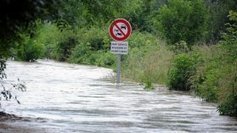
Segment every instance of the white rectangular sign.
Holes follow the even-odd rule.
[[[111,52],[115,54],[128,54],[128,42],[116,41],[112,41],[111,44]]]

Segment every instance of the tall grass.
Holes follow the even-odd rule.
[[[147,33],[134,33],[133,37],[132,37],[129,45],[132,45],[128,55],[123,66],[123,76],[130,79],[144,83],[147,88],[152,88],[152,83],[154,83],[165,84],[167,80],[167,74],[171,64],[171,61],[173,57],[173,52],[169,51],[167,46],[165,42]]]
[[[216,102],[218,101],[218,97],[219,79],[222,78],[222,72],[220,72],[224,69],[221,61],[219,61],[223,55],[224,53],[224,51],[218,46],[220,45],[217,45],[213,46],[199,46],[194,48],[194,51],[200,54],[202,60],[198,64],[196,69],[196,73],[192,76],[191,75],[190,81],[192,85],[192,88],[195,90],[196,94],[203,98],[204,100],[212,102]]]
[[[202,46],[196,47],[195,51],[200,53],[202,57],[202,62],[199,62],[196,73],[190,78],[190,82],[192,83],[192,87],[195,91],[197,95],[201,97],[205,100],[211,102],[216,102],[218,105],[218,109],[220,113],[220,114],[233,116],[237,116],[237,60],[232,60],[233,57],[228,55],[229,53],[227,49],[221,44],[216,45],[208,47],[209,46]],[[231,45],[235,45],[237,44],[233,44]]]

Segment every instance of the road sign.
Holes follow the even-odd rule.
[[[109,28],[109,33],[112,38],[116,41],[123,41],[127,39],[131,34],[132,30],[131,24],[125,19],[121,18],[114,20],[111,24]]]
[[[116,41],[112,41],[111,44],[111,52],[115,54],[121,54],[119,55],[123,54],[124,56],[124,54],[128,54],[128,42],[122,42]]]
[[[121,74],[121,56],[125,54],[128,54],[128,42],[123,42],[131,35],[132,29],[131,25],[126,19],[120,18],[115,20],[111,23],[111,24],[109,28],[109,33],[113,40],[116,40],[111,42],[111,52],[115,54],[117,54],[117,85],[119,86]]]

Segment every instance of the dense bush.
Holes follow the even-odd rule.
[[[237,67],[237,61],[236,61],[232,63],[234,64],[228,64],[224,75],[223,78],[221,78],[219,82],[220,84],[219,100],[218,109],[220,113],[220,114],[232,116],[237,116],[237,70],[236,65]]]
[[[193,74],[194,75],[196,71],[196,66],[197,64],[200,60],[200,56],[197,54],[186,53],[183,53],[176,55],[171,68],[169,71],[168,76],[168,85],[170,89],[180,90],[184,90],[186,91],[191,89],[191,84],[189,81],[189,80]]]
[[[75,47],[75,46],[78,42],[78,37],[77,37],[75,32],[74,32],[68,28],[64,27],[65,29],[63,30],[58,27],[57,24],[48,22],[42,22],[38,21],[37,24],[36,33],[34,38],[38,44],[40,44],[44,46],[45,48],[43,57],[46,58],[57,59],[55,60],[62,61],[66,61],[70,55],[71,53],[71,49]]]
[[[59,29],[54,23],[43,23],[39,21],[37,25],[36,31],[33,36],[25,35],[27,34],[22,34],[23,41],[19,45],[18,47],[12,55],[17,57],[19,59],[27,61],[33,61],[39,58],[49,58],[54,59],[60,61],[68,61],[74,63],[91,64],[101,66],[112,66],[115,61],[115,57],[110,51],[110,40],[106,30],[97,27],[85,28],[70,30],[70,28],[63,30]]]
[[[223,76],[220,81],[221,87],[220,85],[221,92],[220,90],[219,104],[218,108],[221,114],[235,116],[237,116],[237,12],[231,11],[230,10],[229,18],[231,22],[231,23],[227,25],[227,30],[226,34],[223,35],[223,40],[221,43],[223,46],[225,51],[225,56],[223,56],[224,63],[226,63],[222,65],[225,66],[225,69],[221,71],[223,71]]]
[[[194,88],[197,94],[207,101],[216,102],[218,103],[218,109],[220,113],[224,115],[237,116],[237,77],[237,50],[236,52],[237,41],[236,34],[237,28],[236,24],[237,20],[237,12],[230,12],[229,19],[230,17],[231,23],[227,25],[227,32],[223,34],[221,42],[217,45],[209,47],[201,47],[196,51],[202,55],[203,62],[199,63],[197,67],[196,74],[192,76],[190,81],[192,84],[192,88]]]
[[[76,44],[75,48],[72,49],[72,53],[69,58],[69,61],[73,63],[92,64],[92,65],[105,66],[110,66],[114,65],[115,61],[115,56],[111,53],[110,52],[110,41],[107,30],[100,28],[96,27],[93,27],[89,28],[79,29],[77,35],[78,33],[78,39],[80,41]]]
[[[44,50],[44,45],[37,42],[37,39],[36,41],[34,37],[33,39],[30,35],[26,34],[22,34],[22,40],[18,45],[18,47],[16,51],[17,57],[17,59],[27,61],[34,61],[39,58],[43,56]]]
[[[55,56],[56,58],[56,60],[61,61],[67,61],[67,60],[71,54],[72,49],[75,47],[78,42],[77,36],[73,33],[70,31],[65,31],[61,34],[65,35],[61,37],[54,50],[56,50]]]
[[[192,84],[195,89],[196,94],[205,100],[211,102],[217,102],[218,98],[218,87],[219,83],[218,81],[221,76],[221,74],[218,65],[221,65],[217,63],[215,59],[210,59],[212,60],[207,60],[202,64],[198,67],[198,72],[194,77],[196,76],[196,80],[195,83]],[[195,86],[197,87],[194,87]]]
[[[62,38],[65,37],[65,36],[54,23],[46,23],[38,22],[36,32],[37,34],[35,38],[37,41],[39,43],[45,46],[44,57],[47,58],[56,59],[57,55],[57,48],[58,43],[62,42]]]
[[[210,102],[214,102],[218,103],[218,109],[221,114],[236,116],[237,112],[236,111],[236,107],[237,100],[236,102],[237,88],[237,69],[236,65],[237,63],[236,58],[234,61],[232,56],[228,56],[229,53],[225,46],[219,44],[219,45],[208,47],[199,47],[198,53],[202,54],[202,62],[198,64],[196,71],[196,74],[192,76],[190,81],[192,85],[192,88],[195,90],[196,94],[205,100]]]

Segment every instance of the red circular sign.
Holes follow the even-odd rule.
[[[120,18],[115,20],[111,23],[111,24],[109,28],[109,33],[112,38],[117,41],[123,41],[127,39],[131,34],[132,30],[132,28],[129,22],[125,19]]]

